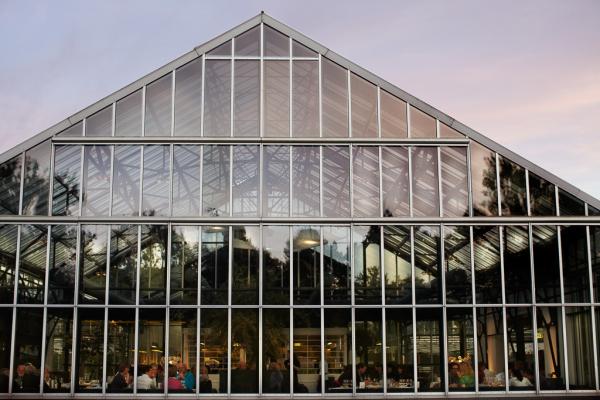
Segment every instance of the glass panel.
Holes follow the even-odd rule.
[[[599,294],[600,286],[600,226],[589,226],[590,245],[590,249],[592,270],[592,280],[594,295],[594,301],[598,302],[600,297],[600,292]]]
[[[171,136],[172,86],[173,77],[171,73],[146,86],[145,117],[144,136]]]
[[[106,381],[107,386],[106,391],[109,393],[121,393],[126,392],[131,393],[133,389],[133,381],[135,372],[133,368],[135,351],[135,310],[127,308],[121,308],[117,309],[109,309],[108,312],[107,338]]]
[[[137,216],[139,212],[140,182],[140,161],[141,155],[139,146],[115,146],[114,153],[112,203],[112,216]]]
[[[204,104],[204,136],[231,136],[231,61],[227,60],[206,60]]]
[[[382,174],[383,208],[383,217],[410,216],[409,193],[409,174],[408,151],[407,147],[391,146],[382,147]]]
[[[231,57],[232,55],[232,42],[233,41],[229,40],[228,41],[207,52],[208,57],[209,56],[227,56]]]
[[[238,145],[233,147],[233,177],[232,188],[233,216],[255,217],[258,215],[259,183],[260,146],[246,146]]]
[[[527,203],[526,186],[525,169],[513,162],[499,155],[499,163],[500,188],[502,211],[502,216],[522,216],[527,215]]]
[[[19,212],[20,184],[21,180],[21,173],[22,155],[19,155],[0,165],[0,185],[3,189],[0,193],[0,215],[17,215]]]
[[[210,393],[214,392],[223,393],[227,393],[228,339],[228,313],[227,309],[220,309],[213,308],[209,309],[200,309],[200,316],[201,327],[200,332],[200,376],[199,389],[200,393]]]
[[[500,252],[500,247],[499,228],[494,226],[475,226],[473,229],[473,244],[474,272],[476,302],[479,304],[495,304],[502,303],[502,282]],[[508,249],[513,245],[513,241],[509,241],[508,237],[506,242]],[[514,253],[521,252],[516,247]],[[522,246],[522,242],[516,244]],[[527,240],[524,244],[527,246]]]
[[[381,121],[381,137],[388,138],[407,138],[407,116],[406,103],[394,96],[382,90],[380,91]]]
[[[379,155],[378,148],[373,146],[353,146],[353,183],[354,217],[380,217],[379,202]]]
[[[170,296],[170,304],[197,304],[198,282],[199,226],[172,226],[171,237]]]
[[[57,392],[66,393],[70,392],[71,382],[72,339],[73,335],[73,309],[51,308],[47,308],[45,359],[43,393],[50,393]]]
[[[9,303],[13,304],[14,296],[14,288],[17,247],[17,241],[18,225],[0,225],[0,303],[6,304]],[[0,380],[0,393],[2,393],[1,386],[2,382]],[[0,364],[2,361],[1,355],[0,357]],[[0,345],[2,340],[0,336]],[[0,355],[3,354],[0,349]]]
[[[287,309],[263,309],[262,353],[264,370],[263,371],[263,393],[290,393],[290,388],[289,350],[290,348],[290,311]],[[294,369],[295,377],[298,372]]]
[[[260,56],[260,25],[259,25],[243,33],[235,38],[235,56]]]
[[[194,145],[175,145],[173,148],[173,153],[172,202],[172,216],[198,216],[200,213],[200,173],[201,147]]]
[[[254,137],[259,136],[260,106],[260,65],[259,61],[241,61],[237,60],[234,65],[235,70],[234,83],[234,136],[238,137],[245,136],[250,136]]]
[[[469,216],[468,189],[467,158],[467,147],[441,147],[440,152],[442,192],[442,202],[443,216],[448,217],[462,217]]]
[[[290,289],[290,239],[289,226],[263,226],[262,231],[263,261],[263,304],[290,304],[290,299],[289,291]]]
[[[322,121],[323,137],[348,137],[348,77],[347,70],[327,59],[323,57],[321,66],[322,82]]]
[[[439,125],[439,137],[442,138],[448,138],[465,139],[465,136],[454,129],[440,122]]]
[[[44,288],[46,264],[47,246],[47,226],[43,225],[21,225],[19,269],[18,284],[18,295],[17,299],[18,303],[42,304],[44,301]]]
[[[436,217],[440,215],[439,210],[439,192],[438,169],[438,152],[436,147],[414,147],[412,150],[412,171],[413,175],[412,179],[413,201],[413,216],[419,216]]]
[[[412,393],[414,390],[414,374],[413,329],[412,310],[407,308],[390,308],[385,311],[386,325],[386,344],[387,392],[403,392]]]
[[[325,393],[351,393],[353,382],[352,345],[352,327],[351,310],[346,308],[342,309],[335,308],[333,309],[324,309],[324,331],[325,343],[323,344],[325,352],[325,366],[326,370],[325,383]]]
[[[137,388],[137,393],[144,393],[149,392],[162,393],[164,390],[162,384],[167,371],[168,373],[167,378],[170,387],[175,386],[171,383],[174,378],[181,385],[177,380],[172,372],[174,365],[169,365],[167,370],[164,375],[159,374],[159,364],[162,368],[164,362],[165,330],[165,309],[139,309],[138,342],[138,356]]]
[[[170,393],[195,393],[196,385],[197,327],[197,309],[170,309],[169,314],[169,330],[168,391]],[[205,382],[202,387],[205,388],[207,384]]]
[[[23,187],[22,212],[23,215],[48,215],[48,204],[50,177],[50,159],[52,148],[50,140],[48,140],[25,152],[25,170]]]
[[[530,210],[532,216],[556,216],[555,185],[549,182],[548,182],[529,171]]]
[[[436,226],[423,226],[414,228],[414,248],[415,280],[415,291],[416,303],[425,304],[442,302],[442,280],[440,264],[440,255],[441,251],[440,238],[440,229]]]
[[[293,364],[293,393],[321,393],[321,353],[320,318],[321,314],[319,309],[294,309]],[[289,370],[289,358],[286,362]]]
[[[98,393],[102,392],[104,341],[104,321],[105,309],[83,308],[78,308],[78,317],[75,367],[76,371],[75,392]]]
[[[109,205],[111,170],[111,146],[93,145],[95,146],[84,146],[83,185],[83,189],[82,216],[108,216],[109,212]]]
[[[232,279],[232,304],[258,304],[258,286],[260,230],[258,226],[233,226],[233,242]]]
[[[350,228],[342,226],[322,226],[323,237],[324,287],[324,300],[325,304],[350,304],[351,290],[350,240]]]
[[[170,180],[170,146],[144,146],[143,188],[142,201],[142,216],[167,216],[169,213],[169,193],[171,189]]]
[[[294,304],[320,304],[320,272],[321,268],[320,255],[321,251],[320,238],[320,228],[317,226],[293,226],[293,276]]]
[[[293,132],[292,136],[297,137],[319,137],[319,66],[317,61],[294,61],[292,64],[292,126]]]
[[[559,207],[560,215],[563,216],[573,215],[578,216],[585,216],[585,209],[584,202],[559,188],[558,197],[559,195]]]
[[[73,304],[74,300],[74,291],[76,275],[77,233],[77,225],[53,225],[51,229],[50,254],[48,278],[48,298],[47,300],[49,304]]]
[[[83,122],[81,121],[73,125],[66,129],[56,135],[58,137],[75,137],[82,136],[83,132]]]
[[[320,216],[320,151],[319,146],[293,146],[292,149],[292,216]]]
[[[168,227],[165,225],[141,225],[140,279],[139,304],[165,304],[166,281],[167,267],[167,247]]]
[[[564,371],[563,332],[562,312],[560,307],[537,307],[537,336],[540,388],[542,390],[565,390]],[[511,386],[516,377],[518,381],[518,375],[513,372],[513,378],[511,378]]]
[[[502,308],[484,308],[478,307],[476,310],[477,334],[477,340],[478,346],[477,351],[478,363],[479,391],[486,391],[505,390],[505,374],[504,329]]]
[[[444,226],[444,256],[445,268],[446,302],[449,304],[465,304],[473,302],[472,296],[471,253],[470,230],[468,226]],[[460,372],[464,374],[465,370]]]
[[[232,339],[231,350],[231,393],[258,393],[258,372],[257,368],[258,364],[259,345],[258,326],[258,309],[231,309],[231,335]]]
[[[502,228],[504,233],[503,249],[504,265],[504,272],[506,299],[507,303],[531,303],[531,268],[529,240],[527,226],[507,226]]]
[[[496,164],[495,153],[475,142],[471,141],[471,176],[472,182],[473,212],[475,216],[493,216],[498,215],[497,196]]]
[[[264,68],[264,130],[263,135],[266,137],[288,137],[290,128],[290,65],[288,61],[264,61]]]
[[[230,146],[206,145],[203,148],[203,169],[202,192],[202,200],[203,216],[207,216],[216,217],[229,215],[230,211],[229,203],[230,189]]]
[[[290,166],[290,152],[288,146],[264,146],[263,151],[263,194],[262,199],[263,216],[267,217],[284,217],[289,216]]]
[[[328,217],[348,217],[350,213],[350,159],[348,146],[322,146],[322,178],[323,216]]]
[[[473,312],[472,308],[447,308],[447,327],[448,385],[450,391],[475,391],[474,353],[475,352],[473,334]]]
[[[593,352],[593,340],[591,315],[589,307],[565,307],[566,340],[567,342],[569,390],[589,390],[595,388],[595,382]]]
[[[386,304],[412,304],[412,286],[411,247],[411,228],[406,226],[392,226],[388,225],[383,227],[384,231],[384,260],[385,272],[384,279],[386,286]]]
[[[112,136],[112,119],[113,113],[112,106],[108,106],[102,110],[97,112],[91,116],[86,118],[85,136],[95,137],[102,136]],[[141,106],[139,116],[140,128],[135,136],[139,136],[141,131]],[[141,90],[129,96],[133,99],[138,92],[140,95],[140,100],[139,104],[141,105]]]
[[[317,57],[317,53],[303,45],[294,40],[292,42],[292,53],[293,57]]]
[[[381,324],[382,318],[381,309],[355,309],[356,349],[356,356],[355,354],[356,366],[357,392],[366,392],[370,393],[383,391],[383,373],[382,338],[382,328]]]
[[[354,280],[355,302],[358,304],[381,304],[381,276],[380,247],[381,239],[379,226],[354,226],[353,231],[353,241],[354,249],[353,253],[354,261]]]
[[[109,304],[135,304],[136,298],[136,277],[137,265],[138,243],[138,226],[132,225],[113,225],[111,229],[110,256],[109,287]],[[121,361],[116,361],[117,364]]]
[[[53,215],[62,215],[77,216],[79,212],[80,180],[81,156],[81,146],[56,146],[55,149],[53,191]]]
[[[175,77],[174,118],[174,136],[201,136],[201,117],[202,95],[202,59],[198,58],[175,70]]]
[[[588,205],[588,215],[591,216],[596,216],[600,215],[600,210],[594,207],[589,204]]]
[[[40,393],[40,377],[42,342],[42,328],[44,317],[43,309],[39,308],[17,308],[15,333],[13,366],[14,364],[12,393]]]
[[[534,267],[536,302],[541,303],[561,303],[560,273],[557,233],[557,230],[555,226],[533,226],[533,243]]]
[[[107,262],[108,225],[82,225],[81,230],[79,280],[79,303],[96,304],[105,304],[105,295]]]
[[[410,105],[410,138],[436,138],[436,120],[432,117],[428,115],[420,110]]]
[[[416,311],[416,327],[417,367],[417,375],[418,383],[417,390],[420,392],[439,392],[444,390],[444,377],[445,364],[443,347],[444,343],[443,334],[443,317],[441,309],[423,308],[418,308]]]
[[[115,136],[142,136],[142,99],[143,93],[141,89],[116,102],[115,123]],[[100,134],[97,136],[109,136],[112,128],[108,123],[109,119],[106,123],[107,125],[103,130],[104,134]],[[86,129],[88,129],[87,136],[91,136],[89,133],[89,118],[86,125]]]
[[[351,74],[351,95],[352,125],[352,137],[378,137],[377,99],[377,90],[375,86],[369,82],[354,74]]]
[[[228,304],[229,253],[229,231],[228,227],[218,226],[201,227],[201,304]]]
[[[268,26],[264,25],[263,29],[264,53],[264,57],[290,57],[289,38],[283,34]]]
[[[532,308],[506,308],[507,332],[507,351],[509,374],[509,383],[511,391],[527,390],[535,390],[535,367],[534,334],[532,324]]]
[[[583,226],[565,226],[560,228],[561,240],[564,298],[566,303],[581,303],[590,302],[589,283],[589,275],[587,251],[587,239],[586,228]]]

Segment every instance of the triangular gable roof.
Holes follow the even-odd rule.
[[[226,32],[196,47],[187,53],[141,78],[30,138],[0,155],[0,163],[7,161],[26,150],[48,139],[89,116],[161,77],[173,70],[201,56],[211,50],[256,26],[263,23],[285,34],[295,40],[334,62],[369,81],[413,106],[421,110],[468,137],[516,163],[600,210],[600,200],[590,195],[485,136],[414,96],[352,62],[299,32],[262,12],[260,14],[246,21]]]

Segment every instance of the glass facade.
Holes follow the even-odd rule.
[[[339,398],[356,395],[512,395],[597,393],[600,352],[600,222],[596,208],[515,161],[470,138],[416,106],[275,29],[261,23],[146,84],[53,137],[0,164],[0,230],[0,393],[59,393],[77,396],[150,394],[279,395],[321,394]]]

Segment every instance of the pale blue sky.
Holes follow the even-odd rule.
[[[262,10],[342,55],[600,199],[600,81],[600,0],[551,1],[312,1],[135,1],[131,0],[69,1],[0,0],[0,152],[4,151],[258,13]]]

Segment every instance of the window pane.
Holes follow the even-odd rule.
[[[81,308],[78,311],[78,318],[75,368],[76,368],[75,392],[98,393],[102,392],[104,341],[104,321],[105,309]]]
[[[353,181],[354,213],[354,217],[380,217],[379,202],[379,156],[377,147],[369,146],[355,146],[353,149]]]
[[[111,170],[111,146],[93,145],[95,146],[84,146],[83,186],[82,216],[108,216],[109,210],[109,205]]]
[[[133,389],[134,370],[133,370],[135,350],[135,310],[127,308],[108,309],[108,318],[109,322],[107,326],[107,349],[106,372],[107,386],[106,391],[109,393],[120,393],[127,392],[131,393]]]
[[[436,147],[414,147],[412,150],[412,166],[413,180],[412,184],[413,196],[413,216],[422,216],[435,217],[439,216],[439,192],[438,169],[438,152]]]
[[[539,303],[550,303],[561,302],[560,272],[558,248],[557,230],[555,226],[533,226],[533,245],[535,286],[536,300]]]
[[[231,61],[227,60],[206,60],[204,104],[204,136],[231,136]]]
[[[254,137],[259,136],[260,106],[260,65],[259,61],[243,61],[237,60],[234,65],[235,70],[234,85],[234,136],[238,137],[243,136],[250,136]]]
[[[414,374],[413,329],[412,310],[405,308],[390,308],[385,311],[386,325],[386,333],[387,391],[392,393],[401,392],[413,393],[414,389]]]
[[[475,142],[471,142],[471,170],[473,205],[473,212],[475,216],[493,216],[498,215],[497,196],[496,163],[495,154],[486,148]]]
[[[264,52],[264,57],[290,57],[289,42],[289,38],[283,34],[268,26],[264,24],[263,30]]]
[[[504,235],[503,245],[504,271],[506,298],[506,303],[530,303],[532,298],[531,293],[531,268],[529,239],[527,226],[507,226],[502,228]]]
[[[499,228],[494,226],[475,226],[473,229],[473,252],[475,276],[475,288],[476,302],[480,304],[493,304],[502,303],[502,286]],[[512,243],[507,237],[506,243],[509,250]],[[517,253],[520,251],[515,249]],[[523,244],[517,243],[522,246]]]
[[[263,304],[290,304],[290,299],[289,293],[290,287],[290,241],[289,226],[263,226],[262,231],[263,261]]]
[[[139,309],[138,336],[138,356],[137,388],[137,393],[144,393],[151,392],[160,393],[164,392],[163,381],[165,375],[158,374],[158,366],[164,364],[165,328],[165,309]],[[168,379],[170,382],[173,375],[172,370],[173,365],[169,365],[166,372],[169,372]]]
[[[412,304],[412,284],[411,279],[412,275],[411,256],[411,228],[404,226],[392,226],[388,225],[383,227],[384,231],[384,257],[386,292],[386,304]]]
[[[381,309],[355,309],[356,348],[356,364],[357,392],[383,392],[383,370],[382,345],[382,328],[381,323],[382,319]]]
[[[171,117],[172,95],[172,74],[169,74],[146,86],[145,117],[144,136],[171,136]]]
[[[415,280],[415,289],[416,303],[425,304],[442,302],[442,286],[440,262],[440,254],[441,250],[440,239],[440,229],[436,226],[423,226],[414,228],[414,248]]]
[[[327,59],[323,57],[321,66],[322,80],[322,115],[323,137],[348,137],[348,79],[347,70]]]
[[[320,173],[319,169],[320,163],[320,150],[318,146],[294,146],[292,149],[292,191],[293,195],[292,204],[292,216],[320,216]]]
[[[507,349],[508,365],[510,372],[510,376],[509,383],[511,391],[528,390],[535,390],[535,368],[534,335],[532,323],[532,308],[506,308],[507,332]]]
[[[76,275],[77,233],[77,225],[53,225],[51,229],[50,254],[48,278],[48,304],[73,304],[74,300],[74,290]]]
[[[258,393],[258,343],[259,339],[258,332],[258,309],[231,309],[231,335],[232,339],[231,350],[231,393]]]
[[[140,279],[139,304],[165,304],[166,281],[167,267],[167,245],[168,227],[165,225],[141,225]]]
[[[290,65],[288,61],[265,61],[264,64],[264,128],[264,137],[288,137],[290,128]]]
[[[351,74],[351,93],[352,125],[352,137],[378,137],[377,105],[377,90],[375,86],[369,82],[354,74]]]
[[[138,226],[132,225],[113,225],[111,229],[109,285],[109,304],[135,304],[136,298],[136,277],[137,265],[138,243]],[[122,361],[116,361],[117,364]]]
[[[342,226],[322,226],[323,238],[324,286],[324,300],[325,304],[350,304],[351,290],[350,240],[350,228]]]
[[[170,146],[144,146],[143,188],[142,203],[142,216],[167,216],[169,213],[169,193],[171,189],[170,180]]]
[[[441,163],[442,201],[443,216],[450,217],[460,217],[469,216],[468,189],[467,158],[467,147],[441,147],[440,151]]]
[[[40,393],[40,377],[42,342],[42,328],[44,316],[42,308],[16,308],[16,323],[13,362],[14,360],[13,384],[12,389],[13,393]]]
[[[380,252],[380,226],[354,226],[353,232],[354,258],[354,278],[355,302],[358,304],[381,304],[381,275]]]
[[[50,177],[50,159],[52,148],[50,140],[48,140],[25,152],[25,170],[23,188],[22,211],[22,215],[48,215],[48,204]]]
[[[227,56],[231,57],[232,55],[232,40],[228,40],[228,41],[207,52],[208,57],[209,56]]]
[[[73,335],[73,309],[51,308],[47,308],[46,335],[46,340],[43,393],[53,393],[58,392],[67,393],[70,391],[71,381],[72,339]]]
[[[43,225],[21,225],[19,269],[18,284],[18,303],[42,304],[44,301],[44,288],[46,265],[47,239],[47,226]]]
[[[560,215],[563,216],[573,215],[578,216],[585,216],[585,207],[583,201],[560,189],[559,190],[558,194],[559,200],[559,207]]]
[[[113,110],[111,105],[97,112],[91,116],[86,118],[85,136],[95,137],[104,136],[112,136],[112,122]],[[131,113],[131,104],[130,106],[127,115],[128,124],[134,123],[132,124],[138,123],[139,128],[133,136],[140,136],[141,132],[141,90],[129,96],[125,99],[132,99],[128,101],[138,104],[139,108],[139,114]],[[122,102],[127,101],[124,99],[117,102],[117,106]],[[135,103],[136,94],[140,98]],[[119,115],[119,107],[117,107],[117,116]],[[126,136],[116,133],[115,136]]]
[[[511,216],[522,216],[527,215],[527,201],[525,175],[525,170],[517,164],[499,155],[499,168],[501,196],[502,215]]]
[[[258,226],[233,226],[233,243],[232,282],[232,304],[258,304],[258,288],[259,254],[260,231]]]
[[[587,252],[587,241],[586,228],[583,226],[565,226],[560,228],[561,237],[562,263],[564,292],[565,302],[578,303],[590,302],[589,285],[589,276]]]
[[[294,226],[293,231],[293,276],[294,304],[320,304],[320,255],[321,251],[320,238],[320,230],[318,226]]]
[[[423,112],[415,107],[411,106],[410,109],[410,138],[436,138],[436,120],[432,117]]]
[[[239,216],[256,217],[258,213],[259,183],[260,146],[245,146],[239,145],[233,147],[233,179],[232,186],[233,216]]]
[[[566,332],[569,378],[569,390],[587,390],[595,388],[594,364],[593,355],[593,343],[591,313],[589,307],[565,307],[566,323]]]
[[[392,95],[382,90],[380,91],[381,119],[381,137],[388,138],[407,138],[407,118],[406,103]]]
[[[465,136],[454,129],[440,122],[439,125],[439,134],[440,138],[462,139],[465,139]]]
[[[294,40],[292,42],[292,53],[293,57],[317,57],[317,53],[303,45]]]
[[[260,26],[257,26],[243,33],[235,38],[235,56],[260,56]]]
[[[62,215],[77,216],[79,212],[80,180],[81,156],[81,146],[56,146],[55,149],[53,191],[53,215]]]
[[[348,217],[350,213],[350,163],[349,148],[345,146],[322,146],[322,178],[323,216],[328,217]]]
[[[529,171],[530,208],[532,216],[555,216],[556,214],[555,188],[554,184],[548,182]]]
[[[228,338],[228,314],[227,309],[221,309],[211,308],[211,309],[200,309],[200,376],[199,389],[200,393],[210,393],[214,390],[220,393],[227,393]]]
[[[409,174],[408,151],[407,147],[391,146],[382,147],[382,165],[383,215],[387,217],[410,216],[409,199]]]
[[[81,121],[73,125],[66,129],[56,135],[58,137],[78,137],[82,136],[83,132],[83,122]]]
[[[80,247],[79,288],[79,303],[94,304],[105,304],[105,296],[107,264],[108,225],[81,225]]]
[[[319,137],[319,69],[318,62],[314,61],[294,61],[292,64],[292,126],[293,132],[292,136],[297,137]]]
[[[263,325],[262,344],[262,351],[263,363],[266,368],[263,372],[263,393],[290,393],[290,387],[289,351],[290,347],[290,311],[287,309],[263,309],[263,314],[262,321]],[[294,371],[295,376],[298,371]]]
[[[477,355],[478,359],[479,391],[505,390],[504,337],[503,313],[501,308],[484,308],[478,307],[476,310],[477,334],[478,342]]]
[[[17,243],[18,225],[0,225],[0,271],[2,272],[0,275],[0,303],[6,304],[9,303],[13,304],[14,294],[15,271],[17,248]],[[0,363],[2,362],[2,358],[0,356]],[[0,394],[2,391],[0,388]]]
[[[230,146],[206,145],[203,148],[203,169],[202,192],[202,200],[203,216],[209,216],[216,217],[229,215],[230,165]]]
[[[199,226],[172,226],[171,239],[170,304],[197,304],[198,280]]]
[[[115,136],[142,136],[142,99],[143,93],[141,89],[116,102],[115,121]],[[97,136],[110,136],[111,128],[107,121],[107,126],[103,129],[103,133]],[[86,132],[86,136],[90,136],[89,125],[85,125],[89,132]],[[87,121],[89,124],[89,119]]]
[[[175,70],[175,78],[174,119],[174,136],[201,136],[201,117],[202,95],[202,61],[200,57]]]
[[[323,345],[325,349],[326,387],[326,393],[351,393],[353,382],[352,347],[352,327],[351,310],[346,308],[342,309],[335,308],[333,309],[324,309],[324,329],[325,342]]]
[[[172,198],[172,216],[196,216],[200,215],[200,171],[201,147],[196,145],[176,145],[172,147],[174,152],[173,157]]]
[[[443,357],[443,317],[441,309],[425,308],[418,308],[416,311],[416,331],[417,361],[417,378],[420,385],[416,388],[420,392],[439,392],[444,390],[444,379],[445,361]]]
[[[540,386],[540,390],[565,390],[565,385],[564,374],[565,369],[564,362],[563,339],[563,321],[560,307],[537,307],[536,313],[537,317],[537,338]],[[515,375],[511,380],[511,387],[519,377]]]
[[[19,204],[22,160],[22,156],[20,155],[0,165],[0,186],[4,189],[0,193],[0,215],[17,215],[19,212]]]
[[[201,227],[201,304],[228,304],[229,253],[229,231],[228,227],[218,226]]]
[[[168,389],[169,393],[190,393],[195,392],[196,386],[196,379],[197,331],[197,309],[170,309],[169,314],[169,374]],[[172,373],[173,368],[180,377],[183,376],[178,385],[175,378]],[[207,384],[204,382],[201,389],[206,388]]]
[[[112,216],[137,216],[139,212],[140,182],[140,146],[115,146],[114,152],[113,179],[113,187]]]
[[[470,231],[468,226],[444,226],[444,252],[445,270],[446,300],[448,304],[463,304],[472,303],[472,291]],[[465,371],[460,372],[465,373]]]
[[[309,393],[321,393],[321,374],[320,370],[321,360],[321,351],[320,320],[321,314],[319,309],[294,309],[294,315],[293,358],[294,362],[293,369],[293,392],[298,394]],[[289,367],[289,360],[285,360],[288,367]]]
[[[262,199],[263,216],[276,217],[284,217],[289,216],[289,194],[290,164],[290,154],[288,146],[264,146],[263,151],[263,194]]]
[[[475,390],[475,376],[473,355],[475,350],[474,346],[473,331],[473,313],[472,308],[447,308],[447,327],[448,385],[450,391],[458,391],[462,392]]]
[[[593,281],[594,301],[597,302],[600,297],[600,292],[599,294],[600,286],[600,226],[590,226],[589,229],[590,244],[590,248],[592,271],[592,277]]]

